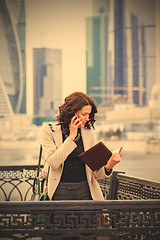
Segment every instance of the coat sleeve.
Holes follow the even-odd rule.
[[[45,161],[51,168],[55,169],[59,168],[61,164],[63,164],[66,159],[71,152],[78,146],[76,144],[69,136],[60,147],[57,147],[52,133],[49,126],[47,125],[43,125],[41,131],[41,142]],[[58,133],[55,134],[62,134],[60,130]]]

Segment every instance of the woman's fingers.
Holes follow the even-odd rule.
[[[112,156],[112,161],[113,165],[115,165],[121,161],[121,157],[119,153],[114,153]]]
[[[118,161],[122,160],[121,159],[120,154],[119,153],[115,153],[112,155],[113,159],[113,160]]]
[[[81,119],[76,115],[78,114],[76,114],[72,117],[71,122],[73,124],[74,124],[79,127],[82,125]]]
[[[75,114],[71,119],[71,123],[75,123],[74,122],[77,117]]]
[[[108,161],[106,167],[106,168],[111,169],[117,164],[121,161],[121,156],[122,152],[121,154],[117,153],[113,153],[111,157]]]
[[[82,123],[80,118],[79,118],[76,114],[72,117],[71,122],[69,125],[70,135],[73,137],[71,138],[75,138],[77,134],[77,129],[82,126]]]

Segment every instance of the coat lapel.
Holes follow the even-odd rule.
[[[61,127],[60,125],[52,124],[52,135],[54,140],[57,147],[60,147],[62,145],[63,141],[62,136]],[[84,151],[85,151],[91,147],[91,145],[89,135],[89,130],[83,129],[85,128],[81,128],[81,133],[84,147]]]
[[[89,135],[89,130],[87,130],[83,128],[81,128],[81,133],[84,147],[84,151],[85,151],[91,147],[90,145],[90,141],[88,140],[90,140]]]
[[[62,137],[61,126],[60,125],[52,124],[52,128],[51,128],[53,139],[58,149],[62,144],[63,142]]]

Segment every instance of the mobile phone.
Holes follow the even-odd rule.
[[[76,120],[80,117],[75,113],[76,118],[74,119]]]
[[[79,119],[78,124],[79,122],[80,124],[81,120],[78,114],[76,113],[75,112],[76,117],[75,120],[78,119]],[[81,124],[82,127],[82,122]]]

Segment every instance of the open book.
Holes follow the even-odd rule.
[[[99,170],[102,167],[106,165],[108,160],[109,160],[112,155],[112,153],[101,141],[86,151],[80,154],[79,156],[91,169],[93,171]]]

